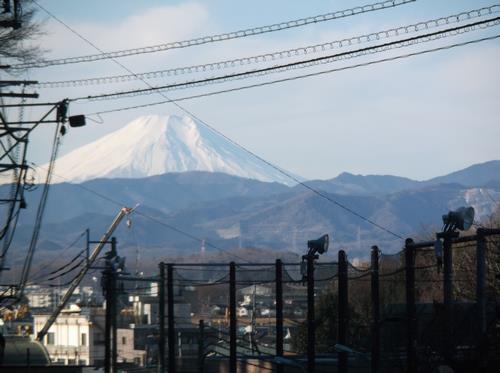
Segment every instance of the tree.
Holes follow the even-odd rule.
[[[29,0],[2,0],[3,11],[0,15],[0,61],[5,59],[22,62],[25,62],[39,59],[42,53],[41,48],[33,43],[36,38],[42,35],[41,28],[41,24],[34,20],[35,10]]]

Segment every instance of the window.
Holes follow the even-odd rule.
[[[126,338],[124,335],[122,338],[122,345],[126,345]]]
[[[48,332],[47,335],[47,345],[54,345],[55,343],[55,333],[51,332]]]
[[[87,344],[87,335],[86,333],[82,333],[81,336],[81,346],[86,346]]]

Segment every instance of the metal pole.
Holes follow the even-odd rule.
[[[379,256],[380,252],[378,246],[372,246],[371,251],[371,286],[372,320],[372,328],[371,359],[371,373],[379,373],[380,365],[380,308],[379,285]]]
[[[199,367],[198,372],[203,373],[204,369],[204,342],[205,338],[204,333],[204,320],[199,320],[199,330],[198,351],[198,359]]]
[[[90,232],[88,228],[86,230],[86,265],[89,266],[90,266]]]
[[[458,232],[444,232],[441,236],[443,239],[443,297],[444,309],[443,332],[443,348],[445,360],[449,364],[451,361],[453,352],[451,336],[452,332],[453,318],[452,306],[453,300],[453,270],[452,239],[458,236]]]
[[[109,264],[107,264],[108,268],[103,272],[105,283],[105,295],[106,301],[105,324],[105,356],[104,369],[105,373],[111,373],[111,310],[111,302],[112,304],[111,295],[112,290],[111,287],[111,278]]]
[[[481,339],[486,333],[486,310],[485,287],[485,261],[486,241],[483,229],[480,227],[477,231],[476,254],[476,299],[478,311],[478,329],[480,333]]]
[[[111,305],[112,336],[112,372],[115,373],[117,372],[117,295],[116,270],[115,268],[111,268],[111,294],[110,298],[112,302]],[[116,238],[112,236],[111,242],[112,252],[116,253],[117,245]]]
[[[452,242],[449,234],[444,235],[443,250],[443,301],[446,309],[451,306],[453,294],[453,284],[452,253]]]
[[[167,306],[168,328],[168,373],[176,373],[175,354],[175,341],[174,314],[174,298],[173,275],[173,264],[167,264]]]
[[[347,261],[345,250],[340,250],[338,254],[338,324],[338,344],[347,345],[348,315],[348,284]],[[339,352],[338,365],[338,373],[344,373],[348,372],[348,354],[345,352]]]
[[[236,284],[235,267],[235,263],[231,261],[230,265],[229,278],[230,283],[229,296],[229,306],[230,328],[230,348],[229,369],[229,373],[237,373],[237,329],[236,306]]]
[[[284,352],[283,343],[283,288],[282,279],[283,273],[282,269],[283,265],[281,260],[277,258],[275,266],[276,287],[275,292],[276,290],[276,356],[282,357]],[[283,373],[283,368],[282,364],[277,364],[277,373]]]
[[[159,265],[160,276],[158,285],[159,297],[159,351],[158,355],[159,369],[160,373],[165,373],[165,300],[165,265],[162,261]]]
[[[416,373],[417,369],[416,344],[417,344],[416,335],[416,314],[415,291],[415,250],[413,246],[413,240],[409,237],[405,242],[405,275],[406,297],[407,328],[407,373]]]
[[[309,373],[315,373],[315,325],[314,292],[314,266],[315,254],[309,254],[306,256],[307,262],[307,342],[307,364]]]

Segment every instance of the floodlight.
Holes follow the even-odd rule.
[[[74,115],[76,116],[71,116],[67,119],[69,119],[69,125],[72,127],[81,127],[86,125],[86,120],[85,115]]]
[[[443,223],[445,227],[443,231],[452,231],[456,229],[463,231],[468,230],[472,226],[474,219],[475,212],[473,207],[462,207],[454,211],[451,211],[447,214],[442,216]]]
[[[308,248],[310,254],[314,254],[316,253],[323,254],[327,252],[328,250],[329,242],[329,238],[328,234],[326,234],[315,240],[309,240],[307,243]]]

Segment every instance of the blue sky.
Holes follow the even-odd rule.
[[[393,62],[250,90],[187,101],[183,105],[223,133],[276,165],[308,178],[331,178],[344,171],[365,174],[392,174],[419,179],[426,179],[492,159],[500,159],[500,122],[500,83],[499,64],[500,50],[498,41],[474,45]],[[101,48],[108,51],[157,44],[269,24],[348,8],[369,3],[370,1],[125,1],[78,1],[39,0],[42,5]],[[275,33],[186,49],[120,59],[127,67],[137,72],[203,63],[308,45],[422,21],[495,4],[484,1],[443,1],[421,0],[395,8]],[[179,109],[170,104],[103,116],[104,124],[90,123],[85,129],[71,130],[64,142],[62,154],[117,129],[138,116],[146,114],[183,114]],[[89,46],[40,11],[46,33],[39,41],[49,58],[95,53]],[[42,81],[60,80],[125,73],[117,65],[108,61],[29,71],[28,77]],[[119,85],[61,89],[40,89],[41,100],[51,100],[143,86],[139,82]],[[89,113],[114,107],[148,102],[160,98],[148,96],[115,102],[72,104],[71,114]],[[38,163],[46,161],[49,151],[50,127],[36,132],[32,142],[31,157]],[[415,47],[411,51],[500,33],[500,25],[493,28]],[[197,93],[220,88],[213,86],[191,91]],[[167,84],[169,79],[159,79],[150,84]],[[171,96],[184,96],[192,92],[182,91]],[[241,85],[246,82],[229,83],[228,87]],[[392,51],[387,55],[394,55],[403,51]],[[25,113],[36,118],[36,112]],[[361,62],[354,59],[344,64]],[[333,64],[315,69],[331,68]],[[360,59],[366,61],[380,56]],[[264,80],[282,77],[275,75]]]

